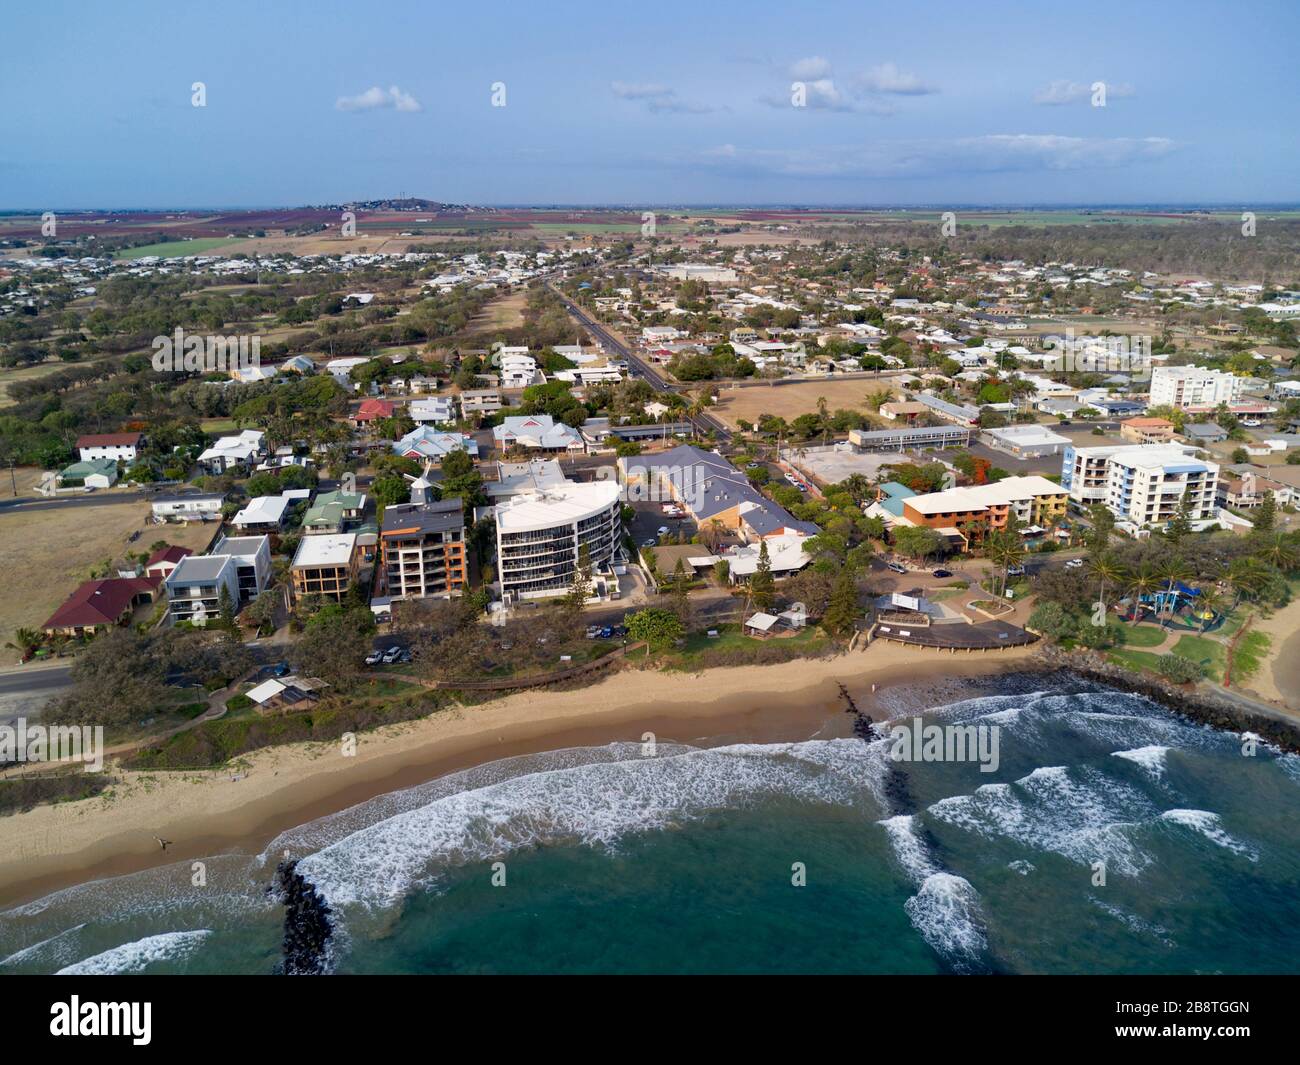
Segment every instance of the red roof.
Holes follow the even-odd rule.
[[[142,577],[130,578],[111,578],[87,581],[80,585],[44,624],[44,629],[93,626],[113,624],[128,610],[137,595],[155,592],[157,579]]]
[[[181,546],[169,545],[154,552],[146,563],[146,569],[162,562],[169,562],[177,564],[184,558],[193,553],[191,549]]]
[[[77,448],[100,446],[124,446],[139,445],[142,439],[142,432],[128,432],[126,433],[92,434],[79,437],[77,441]]]
[[[395,402],[386,400],[370,398],[362,401],[355,417],[356,421],[364,421],[392,417],[397,407]]]

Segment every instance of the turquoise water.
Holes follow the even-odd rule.
[[[0,972],[271,972],[279,961],[283,910],[265,891],[276,862],[287,852],[330,902],[338,926],[329,967],[341,973],[609,973],[1300,972],[1300,759],[1261,746],[1254,757],[1243,756],[1241,737],[1189,725],[1139,697],[1095,689],[1085,692],[1028,692],[977,698],[927,710],[926,722],[998,726],[1000,765],[990,774],[971,763],[893,762],[887,741],[829,740],[702,749],[663,745],[650,757],[632,743],[510,759],[386,796],[283,834],[261,856],[220,856],[206,862],[206,883],[195,887],[190,863],[73,888],[0,915]]]

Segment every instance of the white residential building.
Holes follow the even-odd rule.
[[[1069,493],[1071,501],[1082,507],[1102,503],[1119,519],[1141,527],[1165,524],[1177,511],[1181,500],[1186,496],[1190,506],[1190,518],[1195,521],[1213,519],[1216,509],[1216,494],[1219,465],[1196,458],[1196,448],[1169,444],[1067,448],[1063,455],[1062,485]]]
[[[265,455],[264,432],[260,430],[246,429],[237,435],[222,437],[212,446],[198,456],[198,463],[208,474],[219,475],[236,466],[250,467]]]
[[[503,450],[516,445],[531,449],[565,451],[585,451],[585,443],[579,430],[555,420],[550,415],[532,415],[528,416],[511,416],[504,418],[501,424],[493,428],[494,441]]]
[[[455,421],[455,412],[453,400],[449,397],[438,397],[411,400],[408,410],[409,416],[417,425],[432,424],[448,424]]]
[[[1243,377],[1213,369],[1194,366],[1154,366],[1151,375],[1150,406],[1169,406],[1180,409],[1212,408],[1222,404],[1232,405],[1241,401],[1248,381]]]
[[[615,563],[620,560],[621,510],[620,485],[614,480],[579,483],[569,482],[514,496],[494,508],[497,531],[497,573],[503,599],[521,599],[561,595],[572,585],[582,549],[585,545],[593,574],[613,575]]]

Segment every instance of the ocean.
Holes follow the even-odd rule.
[[[335,973],[1272,973],[1300,972],[1300,758],[1260,744],[1251,756],[1241,736],[1191,724],[1137,695],[1064,682],[1058,688],[987,695],[914,709],[928,723],[997,727],[997,771],[984,773],[976,762],[891,760],[889,738],[711,746],[615,744],[506,759],[393,793],[285,832],[258,855],[224,855],[72,887],[0,914],[0,973],[271,973],[281,964],[285,909],[269,889],[278,862],[289,857],[330,906],[333,935],[321,965]]]

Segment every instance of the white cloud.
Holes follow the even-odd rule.
[[[611,89],[615,96],[625,100],[646,102],[647,110],[653,113],[705,114],[714,111],[714,107],[698,102],[685,100],[679,97],[673,88],[660,84],[639,84],[616,81],[611,83]]]
[[[1092,84],[1086,84],[1064,79],[1059,79],[1036,91],[1033,96],[1033,102],[1040,105],[1053,106],[1061,106],[1091,99],[1094,91]],[[1107,99],[1129,97],[1135,94],[1133,87],[1127,84],[1101,83],[1105,85]]]
[[[819,56],[813,56],[800,59],[793,62],[788,69],[791,77],[797,80],[813,80],[827,77],[831,71],[831,64],[825,59]]]
[[[870,178],[931,177],[967,173],[1055,171],[1115,168],[1160,159],[1181,147],[1169,138],[1088,138],[1043,134],[998,134],[951,140],[917,140],[873,141],[867,144],[825,147],[812,151],[805,149],[747,149],[728,144],[706,151],[694,162],[737,173],[833,178]]]
[[[336,102],[336,109],[351,112],[385,109],[393,109],[400,112],[412,113],[422,111],[420,103],[410,94],[393,85],[385,92],[376,85],[362,93],[351,97],[339,97]]]
[[[923,95],[937,93],[938,89],[925,83],[915,74],[902,71],[893,62],[887,62],[858,75],[855,85],[862,92],[898,95]]]

